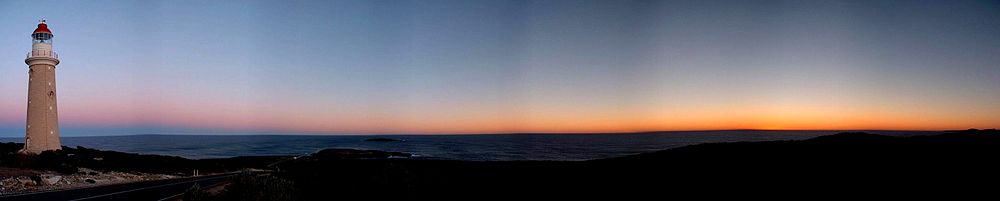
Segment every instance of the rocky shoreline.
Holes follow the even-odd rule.
[[[266,169],[268,165],[292,157],[286,156],[267,156],[239,157],[216,159],[203,159],[195,160],[171,156],[147,155],[90,149],[81,147],[72,148],[64,146],[62,150],[54,151],[47,151],[37,155],[22,155],[16,153],[23,145],[19,143],[0,143],[0,195],[4,195],[85,187],[194,176],[230,172],[248,169]]]
[[[177,178],[178,176],[162,174],[132,173],[120,172],[104,172],[81,168],[79,172],[71,174],[63,174],[52,171],[35,171],[5,168],[0,168],[0,172],[29,172],[27,174],[4,176],[0,176],[0,195],[18,194],[23,193],[46,191],[78,188],[143,181]]]

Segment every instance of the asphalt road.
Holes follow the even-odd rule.
[[[28,200],[33,201],[56,200],[90,201],[105,200],[132,200],[136,201],[149,200],[159,200],[180,195],[196,183],[202,187],[211,186],[225,181],[232,173],[227,174],[185,178],[181,178],[140,182],[123,184],[118,184],[85,188],[53,191],[6,196],[0,197],[0,200]]]

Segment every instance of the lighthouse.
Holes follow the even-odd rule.
[[[58,122],[56,86],[56,67],[60,61],[57,54],[53,51],[52,42],[54,35],[48,28],[45,20],[41,20],[32,34],[32,50],[27,54],[25,62],[28,66],[28,88],[26,133],[24,147],[20,152],[27,154],[36,154],[49,150],[57,150],[61,148]]]

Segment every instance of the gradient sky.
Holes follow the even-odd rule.
[[[394,1],[53,1],[0,1],[0,137],[23,137],[26,107],[27,67],[22,60],[31,47],[29,35],[40,18],[47,19],[54,34],[54,47],[63,62],[58,67],[59,113],[63,136],[163,133],[317,133],[340,134],[401,133],[586,132],[615,132],[664,130],[743,129],[885,129],[930,130],[1000,127],[1000,1],[502,1],[498,0]]]

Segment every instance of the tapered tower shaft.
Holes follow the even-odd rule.
[[[57,150],[61,148],[58,118],[56,87],[56,66],[60,61],[57,54],[52,50],[52,42],[53,34],[48,28],[44,21],[40,21],[36,30],[32,34],[32,50],[24,61],[28,66],[28,96],[25,145],[21,153],[34,154],[49,150]]]

